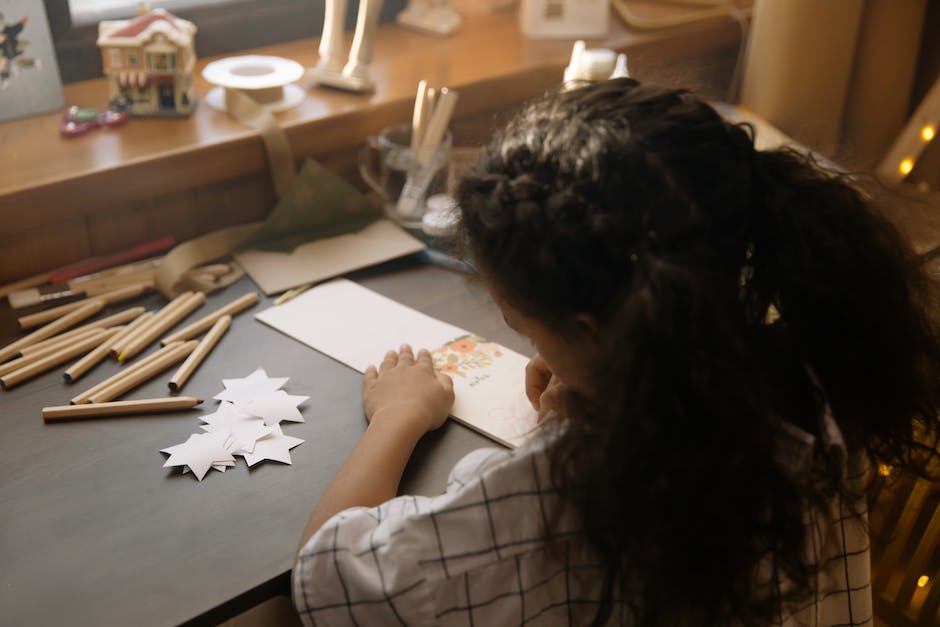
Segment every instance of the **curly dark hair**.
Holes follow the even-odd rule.
[[[558,433],[550,448],[554,479],[564,499],[582,514],[588,538],[606,564],[605,602],[594,622],[607,620],[615,585],[640,584],[639,624],[764,624],[812,594],[816,564],[806,564],[804,516],[808,506],[821,506],[838,494],[853,499],[824,447],[815,451],[820,477],[798,478],[775,462],[774,449],[782,420],[819,436],[822,412],[830,407],[851,451],[866,453],[869,461],[924,471],[935,449],[940,401],[940,340],[928,301],[928,278],[909,246],[853,178],[831,172],[794,150],[756,151],[750,126],[731,124],[691,93],[620,79],[547,95],[527,105],[494,139],[458,190],[464,237],[482,276],[509,305],[563,335],[570,332],[577,314],[587,312],[600,321],[612,347],[600,359],[599,377],[607,394],[555,423]],[[760,593],[753,573],[769,554],[788,583],[789,597]]]

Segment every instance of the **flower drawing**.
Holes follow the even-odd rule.
[[[463,335],[453,340],[432,351],[432,355],[435,369],[447,374],[463,377],[467,377],[472,374],[478,374],[493,365],[494,360],[502,356],[501,346],[474,335]]]

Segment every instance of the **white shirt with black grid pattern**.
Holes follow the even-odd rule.
[[[595,554],[588,548],[573,516],[550,516],[558,498],[549,481],[549,468],[543,442],[537,440],[516,451],[482,449],[465,456],[452,470],[444,493],[435,497],[401,496],[373,508],[350,508],[329,519],[301,550],[293,576],[294,603],[305,625],[346,625],[468,626],[477,625],[583,625],[592,621],[601,592],[602,568]],[[811,550],[826,566],[817,579],[817,598],[795,612],[779,616],[776,625],[871,625],[872,615],[868,545],[864,510],[836,502],[835,526],[819,524],[823,517],[807,516],[812,544]],[[804,445],[811,450],[816,438],[794,427],[784,454],[803,458]],[[844,447],[836,425],[827,415],[821,438],[826,446]],[[611,624],[634,624],[626,604],[615,603]],[[765,576],[777,586],[771,567]]]

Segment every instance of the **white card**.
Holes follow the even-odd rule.
[[[456,399],[451,415],[460,422],[509,447],[520,445],[537,426],[537,415],[525,396],[525,368],[528,358],[495,343],[485,341],[464,330],[421,313],[342,278],[319,286],[288,302],[256,314],[256,318],[289,336],[361,372],[370,364],[378,364],[386,351],[406,342],[416,349],[425,348],[432,350],[436,367],[450,375],[454,381]]]

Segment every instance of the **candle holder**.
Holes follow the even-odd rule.
[[[406,8],[399,13],[396,19],[398,24],[407,27],[417,30],[443,36],[451,35],[459,28],[461,21],[459,14],[451,7],[449,0],[409,0]]]
[[[344,24],[346,13],[346,0],[327,0],[325,6],[324,25],[319,50],[320,57],[316,66],[307,70],[306,77],[310,83],[328,86],[355,92],[367,92],[373,90],[374,84],[369,74],[369,68],[373,55],[374,37],[383,0],[359,0],[356,28],[348,58],[343,65],[344,41]]]

